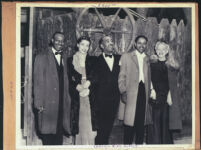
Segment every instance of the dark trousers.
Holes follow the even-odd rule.
[[[104,145],[109,144],[109,137],[111,133],[113,126],[113,125],[115,118],[118,106],[118,104],[115,100],[113,101],[109,100],[111,101],[107,101],[101,104],[102,106],[100,107],[101,109],[99,113],[98,114],[98,125],[99,129],[97,131],[97,135],[95,140],[95,144],[98,145]]]
[[[145,87],[143,82],[142,81],[139,83],[138,90],[137,101],[136,108],[134,124],[134,126],[130,126],[124,125],[124,144],[132,144],[134,137],[135,134],[135,144],[143,144],[144,138],[144,126],[145,114],[146,98]]]
[[[153,119],[153,125],[150,125],[150,127],[148,129],[147,135],[149,140],[148,143],[149,144],[173,144],[173,141],[172,134],[169,129],[169,107],[167,103],[163,104],[162,104],[157,107],[153,107],[152,111]]]
[[[42,144],[45,145],[62,145],[63,143],[63,134],[56,133],[58,134],[50,134],[42,135]]]

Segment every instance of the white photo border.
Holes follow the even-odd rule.
[[[196,41],[195,36],[195,24],[196,26],[195,19],[196,16],[195,11],[195,3],[153,3],[149,2],[145,3],[137,2],[125,2],[127,3],[121,2],[89,2],[85,3],[79,2],[72,3],[66,2],[59,2],[61,3],[52,2],[44,3],[46,2],[29,3],[23,2],[25,3],[16,3],[16,148],[17,150],[40,149],[58,149],[60,150],[65,149],[79,148],[84,150],[85,149],[117,149],[119,150],[123,148],[126,149],[134,148],[145,149],[143,148],[152,149],[150,148],[159,149],[166,149],[170,148],[179,149],[193,149],[195,146],[195,58],[195,53],[196,49],[195,42]],[[21,138],[20,133],[20,120],[21,120],[20,116],[21,104],[20,100],[21,92],[21,75],[20,66],[21,62],[20,57],[21,59],[20,48],[20,30],[21,8],[24,7],[50,7],[55,8],[74,7],[78,8],[79,7],[85,7],[83,8],[90,7],[104,7],[107,6],[107,8],[111,7],[129,7],[129,8],[133,7],[137,8],[148,7],[150,8],[155,7],[165,8],[169,7],[174,8],[180,8],[187,7],[191,8],[192,18],[192,33],[191,37],[192,41],[192,144],[166,145],[134,145],[130,146],[126,145],[114,145],[96,146],[98,145],[90,146],[67,145],[57,146],[21,146],[19,143],[19,139]]]

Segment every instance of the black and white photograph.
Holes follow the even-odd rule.
[[[159,4],[143,3],[92,3],[30,3],[17,4],[16,11],[16,39],[16,65],[17,75],[16,82],[17,86],[16,95],[16,148],[22,148],[39,146],[44,147],[88,147],[94,148],[101,147],[147,147],[193,147],[195,143],[195,72],[195,5],[180,3]]]

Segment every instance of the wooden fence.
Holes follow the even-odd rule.
[[[133,30],[135,37],[142,34],[148,37],[148,43],[147,54],[150,55],[154,53],[154,46],[157,40],[164,40],[170,44],[171,50],[175,52],[175,58],[179,61],[180,67],[179,73],[177,77],[177,84],[180,90],[178,91],[179,95],[180,106],[182,111],[182,120],[185,121],[190,122],[192,118],[192,83],[191,76],[192,70],[191,66],[192,62],[191,57],[192,46],[191,37],[191,23],[184,24],[183,20],[180,20],[179,25],[174,18],[171,22],[164,18],[158,23],[156,17],[149,17],[146,22],[142,21],[141,19],[135,20],[134,28]],[[43,50],[48,46],[54,32],[59,31],[63,32],[65,36],[65,49],[69,56],[73,55],[75,51],[76,39],[76,21],[78,16],[78,12],[72,12],[64,15],[56,16],[51,13],[45,17],[43,15],[43,11],[40,11],[36,22],[35,43],[33,51],[34,55]],[[114,42],[118,49],[115,53],[121,54],[128,51],[127,47],[131,39],[131,35],[127,34],[115,34],[113,36]],[[98,28],[102,27],[100,21],[95,14],[87,13],[89,14],[84,15],[81,24],[82,28],[94,28],[94,27]],[[98,46],[98,42],[103,33],[88,32],[83,34],[87,34],[91,37],[92,43],[92,47],[90,50],[90,55],[97,55],[102,54]],[[128,18],[120,19],[118,16],[114,24],[115,29],[120,30],[124,30],[131,31],[132,27]],[[105,18],[106,22],[110,22],[112,15],[110,16],[102,16]],[[30,138],[29,144],[35,144],[33,138]],[[32,118],[27,120],[32,120],[35,118]],[[32,132],[34,129],[32,125]],[[32,111],[30,108],[28,111]],[[28,128],[27,125],[24,126]],[[27,105],[31,105],[30,103]],[[33,117],[33,115],[29,116]],[[35,135],[28,135],[33,136]]]

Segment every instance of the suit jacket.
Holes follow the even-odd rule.
[[[139,66],[137,57],[135,51],[134,51],[127,53],[123,54],[120,61],[121,65],[120,69],[119,80],[118,78],[119,88],[121,93],[125,93],[126,91],[126,103],[121,102],[120,104],[119,111],[119,118],[120,120],[124,120],[124,124],[131,126],[135,125],[134,124],[136,108],[137,96],[138,92],[139,78]],[[143,68],[144,78],[146,97],[146,101],[145,120],[145,125],[147,124],[151,124],[152,122],[152,112],[150,104],[149,105],[148,100],[150,96],[150,88],[151,82],[150,65],[149,60],[147,56],[145,56],[143,63]]]
[[[119,63],[120,57],[119,55],[113,55],[114,57],[113,69],[112,71],[110,70],[108,65],[103,56],[104,55],[100,55],[97,59],[96,64],[94,70],[93,80],[92,85],[93,83],[96,88],[95,91],[96,110],[100,112],[103,111],[104,111],[104,107],[107,102],[114,102],[114,110],[117,106],[120,100],[120,92],[118,86],[118,77],[120,69]]]
[[[44,111],[38,113],[38,124],[39,132],[43,134],[54,134],[56,133],[58,117],[59,93],[59,83],[58,74],[56,66],[56,60],[51,48],[48,48],[45,52],[40,54],[36,56],[34,64],[34,75],[33,73],[34,79],[34,104],[35,108],[39,110],[41,106],[42,107],[44,108]],[[65,130],[69,135],[70,133],[70,115],[71,101],[69,93],[69,83],[67,73],[67,56],[63,53],[64,71],[63,69],[64,75],[64,81],[63,102],[63,126]]]
[[[72,63],[73,59],[73,57],[70,57],[68,60],[68,73],[70,85],[69,86],[70,95],[72,100],[71,105],[71,130],[73,135],[78,134],[79,132],[79,114],[80,102],[80,98],[79,93],[76,88],[78,84],[81,84],[81,79],[82,75],[76,71]],[[95,88],[92,83],[89,88],[90,92],[89,97],[91,111],[91,115],[92,129],[93,131],[97,130],[97,120],[95,108],[95,97],[94,88]],[[95,57],[89,56],[87,54],[85,63],[86,71],[86,76],[88,81],[92,82],[93,66],[95,62]]]

